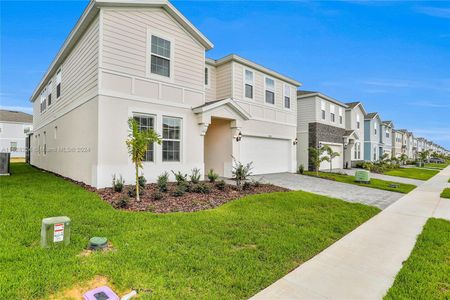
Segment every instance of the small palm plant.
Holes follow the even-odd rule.
[[[128,138],[126,141],[127,148],[132,161],[135,167],[136,195],[136,201],[140,202],[139,187],[139,169],[144,168],[142,163],[149,145],[153,143],[161,144],[161,139],[157,133],[151,129],[144,130],[140,130],[137,122],[134,118],[130,117],[128,120],[129,132]]]
[[[328,161],[330,162],[330,174],[332,171],[332,162],[334,158],[339,156],[341,155],[337,152],[334,152],[332,148],[328,146],[324,146],[324,147],[329,159]]]
[[[408,160],[408,156],[404,153],[399,157],[399,160],[403,163],[401,164],[405,165],[407,160]]]
[[[324,161],[329,161],[329,157],[327,156],[323,156],[324,152],[326,151],[326,147],[322,147],[318,148],[314,147],[310,147],[309,150],[310,159],[314,167],[316,172],[316,176],[319,176],[319,172],[320,164]]]

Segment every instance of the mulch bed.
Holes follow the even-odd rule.
[[[269,184],[252,185],[247,189],[238,189],[235,185],[226,184],[224,190],[218,189],[214,184],[207,182],[202,182],[210,188],[210,193],[204,193],[186,192],[184,195],[177,197],[172,194],[177,188],[177,183],[168,183],[168,191],[162,194],[162,198],[158,200],[154,200],[154,195],[159,192],[156,184],[147,184],[142,195],[140,197],[140,202],[137,202],[135,198],[128,196],[128,191],[135,186],[125,186],[122,192],[116,192],[111,188],[100,189],[95,191],[103,199],[108,202],[114,207],[129,211],[149,211],[157,213],[182,212],[191,212],[209,209],[216,207],[233,200],[238,199],[247,195],[288,191],[288,189]],[[119,204],[122,199],[126,199],[127,204],[123,207]]]

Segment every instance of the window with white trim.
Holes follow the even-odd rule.
[[[321,101],[321,115],[323,120],[325,120],[326,116],[325,105],[325,103],[322,99]]]
[[[47,88],[48,93],[47,96],[48,102],[48,106],[50,106],[52,102],[52,81],[50,81]]]
[[[163,122],[162,126],[163,130],[162,141],[162,161],[169,162],[177,162],[181,160],[181,127],[182,119],[173,117],[163,117]]]
[[[333,122],[334,124],[335,120],[335,106],[332,104],[330,104],[330,118],[331,122]]]
[[[271,104],[275,104],[275,81],[271,78],[266,77],[265,80],[265,102]]]
[[[16,152],[17,150],[17,142],[10,142],[10,152]]]
[[[171,66],[171,42],[162,38],[152,35],[151,38],[151,65],[150,70],[152,74],[156,74],[162,76],[169,77],[171,76],[170,72]]]
[[[378,125],[376,121],[374,123],[374,134],[377,135],[377,127]]]
[[[146,114],[133,114],[133,118],[135,119],[138,124],[138,130],[141,131],[150,129],[154,130],[155,128],[155,116]],[[154,143],[150,143],[147,148],[147,150],[144,157],[144,161],[153,162],[154,160]]]
[[[285,85],[284,88],[284,107],[290,109],[291,105],[291,100],[290,102],[291,96],[291,88],[287,85]]]
[[[45,155],[47,154],[46,139],[46,131],[44,131],[43,140],[43,154]]]
[[[356,119],[356,125],[357,129],[360,129],[360,116],[361,115],[357,114]]]
[[[343,124],[343,110],[340,106],[339,108],[339,123],[342,124]]]
[[[249,99],[253,99],[253,93],[254,77],[254,73],[251,71],[246,69],[244,73],[244,97]]]
[[[389,130],[390,129],[386,128],[386,138],[389,138],[390,134]]]
[[[60,68],[57,72],[56,77],[56,98],[58,99],[61,95],[61,81],[62,79],[61,74],[61,70]]]
[[[46,109],[46,105],[47,107],[46,102],[47,104],[46,98],[47,88],[44,88],[40,95],[40,111],[41,113],[45,111]]]
[[[376,147],[374,147],[373,150],[373,160],[376,161],[377,160],[376,157],[377,157],[376,154]]]

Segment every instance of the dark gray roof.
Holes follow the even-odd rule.
[[[353,109],[355,107],[361,103],[362,102],[349,102],[351,103],[346,103],[347,106],[349,106],[349,108]]]
[[[320,92],[314,91],[298,90],[297,91],[297,96],[312,94],[316,94]]]
[[[349,136],[355,132],[355,130],[345,130],[344,137],[348,137]]]
[[[368,119],[372,119],[379,113],[375,112],[371,112],[373,113],[368,113],[365,118]]]
[[[392,126],[393,122],[389,120],[390,121],[384,121],[381,123],[388,125],[388,126]]]
[[[29,114],[23,112],[7,110],[0,110],[0,121],[8,122],[27,123],[32,123],[33,121],[33,116]]]

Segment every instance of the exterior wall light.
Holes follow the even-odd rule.
[[[296,138],[293,140],[293,144],[294,146],[298,144],[298,138]]]
[[[240,131],[236,137],[236,142],[240,142],[242,138],[242,134]]]

